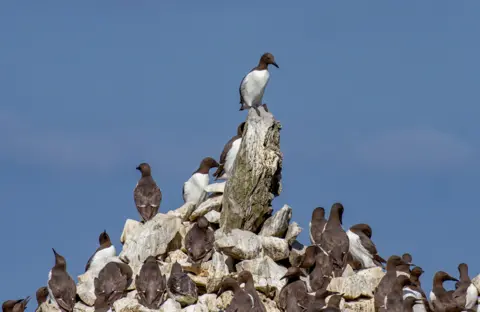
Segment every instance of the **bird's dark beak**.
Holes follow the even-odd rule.
[[[276,62],[274,62],[271,64],[277,68],[279,68],[279,67]]]
[[[140,170],[140,166],[138,166],[137,165],[136,170]]]
[[[458,281],[456,282],[460,281],[458,279],[451,276],[449,276],[449,280],[454,281]]]
[[[57,254],[57,253],[53,247],[52,249],[53,252],[56,256]]]

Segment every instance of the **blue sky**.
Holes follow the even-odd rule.
[[[181,186],[205,155],[218,158],[223,147],[247,113],[238,111],[238,84],[266,50],[273,53],[281,69],[271,68],[271,78],[264,100],[283,126],[281,144],[284,155],[283,192],[274,202],[275,209],[286,203],[293,207],[293,218],[305,229],[299,240],[308,243],[308,224],[312,209],[339,201],[345,205],[344,227],[363,222],[371,224],[375,243],[384,257],[409,251],[417,264],[425,268],[424,287],[430,289],[432,273],[441,269],[456,275],[459,262],[469,263],[471,277],[480,272],[478,242],[475,235],[480,213],[477,196],[480,172],[478,135],[480,55],[478,1],[312,1],[300,3],[278,1],[222,1],[170,3],[161,2],[97,1],[68,2],[54,1],[1,2],[0,7],[0,168],[0,204],[2,208],[0,231],[2,242],[0,301],[30,295],[47,282],[47,275],[54,262],[52,247],[67,258],[69,272],[75,279],[96,247],[99,233],[106,229],[120,251],[119,238],[126,218],[138,219],[132,192],[140,174],[134,168],[145,160],[152,165],[154,177],[163,190],[162,213],[182,205]]]

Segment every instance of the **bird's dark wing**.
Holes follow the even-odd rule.
[[[222,176],[224,172],[224,163],[225,165],[227,155],[232,146],[234,141],[240,137],[237,135],[233,137],[225,144],[225,145],[220,157],[219,163],[220,165],[219,166],[213,175],[214,177],[218,178]]]
[[[72,312],[74,307],[76,294],[76,286],[72,278],[68,275],[57,276],[54,284],[51,279],[48,284],[57,303],[62,310]]]
[[[360,238],[361,243],[365,248],[371,255],[375,255],[377,254],[377,250],[375,245],[371,239],[363,233],[361,232],[357,233],[356,233]]]

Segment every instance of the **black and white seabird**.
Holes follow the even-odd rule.
[[[48,286],[49,297],[52,302],[58,305],[61,311],[72,312],[76,301],[76,285],[74,281],[71,277],[66,270],[66,261],[64,257],[59,254],[52,247],[55,257],[55,264],[49,273],[48,278]]]
[[[126,264],[114,262],[108,262],[101,270],[98,275],[94,280],[94,290],[96,297],[94,305],[96,312],[106,312],[112,308],[114,302],[126,296],[128,286],[131,282],[132,275],[132,271]],[[122,271],[122,265],[127,266],[129,270],[129,274],[125,274]]]
[[[404,273],[409,276],[410,274],[410,268],[409,263],[412,263],[413,259],[410,253],[404,253],[402,256],[403,261],[404,259],[405,264],[403,264],[397,267],[397,271],[400,272]]]
[[[268,65],[272,65],[279,68],[272,53],[266,53],[261,56],[258,65],[249,72],[242,80],[239,88],[240,96],[240,105],[241,103],[240,111],[251,108],[255,108],[260,117],[260,113],[258,107],[262,105],[262,101],[265,89],[268,83],[270,75],[268,69]],[[263,104],[265,109],[267,110],[266,104]]]
[[[325,312],[341,312],[340,308],[341,298],[342,300],[342,295],[332,295],[328,301],[327,306],[320,311]]]
[[[321,238],[321,236],[325,228],[327,221],[325,218],[325,209],[322,207],[318,207],[313,210],[312,215],[311,221],[309,225],[310,239],[312,244],[320,244]]]
[[[453,291],[447,292],[443,286],[443,281],[457,281],[459,280],[451,276],[447,272],[439,271],[435,273],[433,280],[433,287],[430,293],[430,298],[432,305],[434,311],[458,312],[462,311],[462,307],[458,306],[453,297]]]
[[[325,227],[325,229],[321,237],[320,245],[330,256],[334,264],[334,276],[340,276],[346,264],[347,256],[349,249],[349,239],[346,233],[342,227],[342,218],[344,210],[343,204],[338,203],[334,203],[331,208],[329,218]]]
[[[304,272],[300,268],[291,266],[287,271],[281,279],[287,279],[287,283],[281,290],[279,295],[278,304],[280,308],[287,312],[292,312],[303,311],[309,306],[311,299],[308,294],[308,290],[305,282],[300,279],[301,276],[305,276]]]
[[[453,297],[458,306],[462,307],[466,310],[471,310],[477,308],[477,299],[479,294],[477,288],[472,283],[470,278],[468,274],[468,265],[465,263],[461,263],[458,267],[459,272],[460,276],[458,284],[458,288],[453,292]]]
[[[194,264],[199,264],[203,262],[208,260],[212,253],[215,239],[213,230],[209,228],[209,222],[205,217],[201,216],[196,220],[196,223],[188,232],[185,237],[185,247],[190,261]]]
[[[382,266],[381,262],[386,263],[386,261],[378,255],[377,250],[375,245],[371,239],[372,233],[371,227],[367,224],[356,224],[347,231],[347,235],[349,239],[349,251],[352,256],[354,260],[358,261],[361,265],[362,269],[370,268],[378,266]]]
[[[230,139],[225,145],[220,157],[220,163],[218,168],[214,174],[215,180],[222,179],[227,179],[232,175],[233,165],[240,147],[245,126],[246,122],[242,122],[237,129],[237,134]]]
[[[318,312],[322,311],[323,310],[321,309],[326,307],[326,298],[330,295],[337,294],[339,293],[335,292],[328,291],[325,286],[324,288],[320,289],[315,292],[315,296],[313,301],[311,301],[309,306],[306,312]]]
[[[135,204],[143,222],[151,220],[157,213],[159,209],[162,198],[162,194],[160,189],[157,185],[151,174],[151,168],[149,164],[145,163],[141,163],[136,169],[140,171],[142,176],[139,180],[134,190],[134,198]]]
[[[24,299],[13,300],[9,300],[5,301],[2,305],[2,312],[24,312],[30,299],[30,297],[29,296]]]
[[[169,278],[167,282],[167,290],[169,297],[173,299],[181,297],[182,298],[181,303],[183,305],[190,305],[196,302],[198,297],[198,293],[196,285],[193,281],[183,270],[181,266],[177,261],[172,266],[171,272]],[[176,300],[177,302],[180,300]]]
[[[414,312],[413,307],[415,306],[416,302],[416,298],[411,296],[407,296],[409,297],[405,297],[403,301],[403,312]]]
[[[205,157],[201,162],[199,167],[192,175],[184,184],[182,191],[184,202],[192,202],[196,204],[205,200],[207,194],[205,188],[209,183],[209,172],[211,168],[215,168],[219,166],[217,161],[210,157]]]
[[[382,308],[384,312],[385,299],[387,295],[390,291],[396,280],[397,276],[397,270],[398,266],[406,264],[404,260],[398,256],[392,255],[387,261],[386,269],[386,273],[380,281],[374,292],[374,301],[375,311],[379,311]]]
[[[219,290],[217,294],[219,297],[224,291],[231,290],[233,293],[233,297],[228,307],[223,312],[246,312],[251,311],[254,307],[254,301],[253,297],[240,287],[237,281],[230,277],[226,277],[222,282]]]
[[[403,312],[403,288],[411,284],[410,278],[404,275],[399,275],[396,279],[392,286],[390,291],[387,295],[385,301],[385,305],[386,311],[399,312]]]
[[[158,309],[163,302],[165,291],[166,293],[166,277],[162,273],[158,265],[156,257],[150,255],[145,261],[140,271],[139,275],[136,276],[135,282],[136,288],[138,292],[137,295],[139,303],[150,309]]]
[[[38,309],[42,303],[46,302],[49,294],[48,289],[46,286],[45,286],[38,288],[38,290],[36,292],[37,308]]]
[[[421,287],[420,276],[425,272],[418,266],[413,268],[410,272],[410,277],[411,285],[404,287],[403,292],[403,296],[404,300],[409,297],[413,297],[415,299],[413,308],[412,308],[414,312],[426,312],[430,311],[430,307],[425,293]]]
[[[85,268],[85,272],[91,268],[95,267],[97,263],[102,265],[105,263],[101,260],[112,257],[116,256],[116,251],[115,247],[111,242],[109,236],[105,229],[99,236],[99,243],[100,245],[95,252],[89,259],[87,263]]]
[[[244,270],[245,271],[240,272],[237,277],[237,281],[240,285],[244,283],[245,284],[244,289],[253,299],[254,301],[254,307],[249,311],[254,312],[267,312],[267,311],[255,288],[254,283],[253,277],[251,273],[251,272]]]

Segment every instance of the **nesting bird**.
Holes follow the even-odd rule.
[[[141,163],[136,169],[141,172],[141,177],[138,182],[134,190],[134,201],[138,211],[142,219],[142,223],[151,220],[158,212],[162,198],[162,194],[160,189],[157,185],[151,174],[151,168],[149,164],[145,163]]]
[[[244,283],[245,285],[244,290],[253,298],[254,304],[253,308],[249,311],[254,312],[267,312],[267,311],[256,290],[254,284],[254,282],[252,274],[248,271],[244,270],[245,271],[240,272],[237,277],[237,281],[240,285]]]
[[[227,179],[231,176],[234,162],[238,153],[242,141],[242,137],[246,123],[242,122],[237,129],[237,134],[230,139],[225,145],[220,157],[220,163],[218,168],[214,174],[215,180],[222,179]]]
[[[55,264],[49,273],[48,278],[48,288],[49,296],[51,301],[58,306],[61,311],[72,312],[76,301],[76,284],[66,270],[66,261],[64,257],[59,254],[52,247],[55,257]]]
[[[30,299],[30,297],[26,297],[25,299],[12,300],[8,300],[3,303],[2,306],[2,312],[24,312]]]
[[[94,280],[94,290],[96,298],[94,305],[97,312],[107,311],[112,308],[115,301],[124,297],[128,286],[131,282],[133,273],[130,267],[126,264],[114,262],[109,262],[101,269],[98,275]]]
[[[321,236],[325,228],[327,221],[325,218],[325,209],[322,207],[318,207],[313,210],[312,214],[311,221],[309,224],[309,229],[310,239],[312,244],[320,244]]]
[[[87,263],[85,268],[85,272],[94,267],[98,264],[103,265],[105,259],[116,256],[116,251],[115,247],[111,242],[110,238],[105,229],[99,236],[99,243],[100,245],[95,252],[89,259]]]
[[[269,80],[270,76],[268,69],[268,65],[272,65],[279,68],[272,53],[266,53],[261,56],[258,65],[249,72],[242,80],[239,88],[240,98],[240,105],[241,103],[240,111],[254,107],[259,117],[260,113],[258,107],[263,105],[266,111],[267,109],[266,105],[262,103],[264,92]]]
[[[367,224],[356,224],[349,229],[346,233],[349,239],[349,251],[353,258],[360,263],[362,269],[370,268],[383,265],[380,263],[386,263],[386,261],[378,255],[377,250],[375,245],[371,239],[372,235],[372,231],[371,227]]]
[[[190,261],[194,264],[199,264],[203,262],[208,260],[212,253],[215,239],[213,230],[210,229],[208,220],[205,217],[201,216],[197,218],[196,223],[188,232],[185,237],[185,246]]]
[[[135,282],[136,288],[138,292],[137,295],[139,303],[144,306],[150,309],[158,309],[164,300],[164,295],[166,291],[166,277],[162,273],[158,265],[156,257],[150,255],[145,261],[139,273],[136,277]]]
[[[211,168],[215,168],[219,166],[217,161],[210,157],[205,157],[201,162],[199,167],[192,175],[184,184],[182,191],[184,202],[192,202],[196,204],[202,202],[206,198],[207,194],[205,188],[209,183],[209,172]]]
[[[231,290],[233,293],[233,297],[228,307],[223,312],[238,312],[249,311],[254,308],[254,301],[253,297],[240,287],[237,281],[230,277],[226,277],[222,282],[219,290],[217,294],[219,297],[224,291]]]
[[[196,302],[198,297],[198,293],[196,285],[192,280],[183,270],[181,266],[177,261],[172,266],[170,276],[167,282],[167,291],[170,298],[174,299],[178,302],[183,306],[192,304]]]

